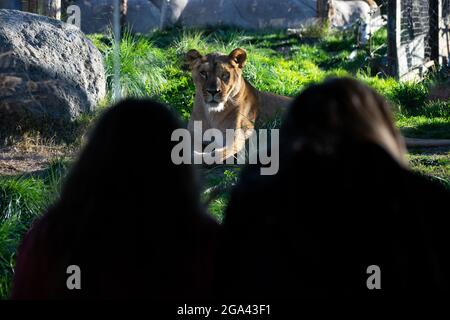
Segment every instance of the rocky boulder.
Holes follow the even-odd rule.
[[[219,26],[232,26],[253,29],[298,27],[302,24],[306,24],[316,19],[316,0],[181,0],[128,0],[128,12],[126,20],[134,32],[146,33],[156,28],[177,26],[190,27]],[[87,33],[103,32],[111,26],[113,19],[113,0],[74,0],[72,4],[79,6],[81,13],[81,29]]]
[[[384,26],[387,20],[382,17],[380,10],[376,3],[371,0],[333,0],[330,2],[331,18],[331,26],[334,28],[343,30],[358,27],[359,37],[361,43],[364,44],[369,40],[369,36]]]
[[[106,84],[102,55],[96,48],[76,26],[71,25],[42,16],[13,10],[0,10],[0,129],[6,128],[28,130],[63,129],[81,115],[93,111],[100,100],[105,96]]]
[[[177,2],[184,4],[184,8],[174,12],[180,12],[177,22],[184,26],[204,26],[227,25],[253,29],[277,28],[281,29],[297,27],[302,24],[306,24],[316,18],[316,0],[231,0],[227,1],[219,0],[178,0]],[[170,2],[172,6],[175,5]]]
[[[109,31],[114,20],[113,18],[114,8],[114,0],[75,0],[70,3],[77,6],[80,8],[80,27],[82,31],[88,34],[92,33],[107,32]],[[153,3],[147,0],[128,0],[126,21],[131,27],[134,32],[145,33],[159,27],[161,22],[161,9],[156,7]]]

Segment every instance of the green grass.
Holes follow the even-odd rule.
[[[120,56],[122,57],[121,74],[122,95],[127,96],[148,96],[153,97],[174,107],[184,119],[188,119],[191,111],[195,89],[189,73],[184,67],[183,62],[184,53],[194,48],[205,54],[212,52],[230,53],[234,48],[243,47],[248,51],[248,59],[244,71],[244,76],[259,89],[285,95],[295,96],[306,84],[320,81],[330,75],[349,75],[340,65],[325,71],[318,66],[327,59],[328,53],[319,45],[299,44],[296,38],[280,33],[270,33],[247,32],[236,30],[182,30],[175,29],[170,31],[156,32],[146,37],[126,35],[120,47]],[[105,56],[109,92],[112,92],[113,61],[112,56],[113,48],[109,37],[97,35],[90,37]],[[287,48],[289,52],[283,53],[279,48]],[[149,74],[154,75],[149,80]]]
[[[416,150],[411,150],[409,154],[408,153],[408,158],[410,165],[413,170],[425,175],[436,181],[441,183],[445,186],[450,189],[450,151],[439,153],[429,153],[429,150],[422,150],[418,149]]]
[[[24,234],[29,228],[34,218],[40,215],[59,194],[62,178],[67,170],[68,161],[62,159],[55,160],[41,177],[30,176],[8,177],[0,177],[0,299],[8,296],[12,279],[15,262],[16,251]]]
[[[373,37],[371,48],[360,48],[352,61],[347,58],[355,48],[354,34],[350,33],[332,33],[325,27],[314,27],[303,32],[301,39],[279,31],[246,31],[234,29],[212,29],[192,30],[174,29],[154,32],[144,36],[136,36],[126,33],[120,46],[121,68],[121,96],[152,97],[173,107],[184,120],[188,119],[191,112],[195,90],[189,73],[183,65],[183,55],[190,49],[196,49],[205,54],[213,51],[228,53],[238,46],[248,51],[248,59],[244,71],[245,77],[258,89],[294,97],[307,85],[321,81],[330,76],[353,76],[371,86],[387,98],[393,105],[396,123],[403,133],[411,137],[450,138],[450,102],[426,102],[431,85],[448,81],[442,72],[436,72],[421,82],[402,83],[392,78],[386,77],[375,67],[386,52],[386,29],[379,30]],[[35,218],[58,196],[61,181],[68,167],[68,160],[56,160],[44,174],[39,176],[0,177],[0,298],[5,298],[9,292],[16,250],[21,238]],[[208,210],[220,221],[229,199],[230,189],[237,181],[239,167],[222,167],[209,169],[203,172],[204,182],[203,200],[209,200]],[[408,155],[412,169],[426,175],[450,188],[450,154],[439,150],[433,153],[426,150],[414,150]],[[104,55],[107,76],[108,96],[101,106],[110,105],[113,95],[113,47],[110,35],[90,35],[91,39]],[[98,114],[81,118],[75,133],[77,144],[81,144],[81,135],[96,119]],[[272,128],[279,126],[279,122],[268,125]]]
[[[121,66],[121,84],[123,96],[149,96],[168,104],[177,110],[184,120],[188,119],[191,111],[195,89],[189,73],[183,64],[183,55],[190,49],[197,49],[202,53],[217,52],[228,53],[237,47],[245,48],[249,54],[243,75],[258,89],[294,97],[307,85],[321,81],[329,76],[353,76],[371,86],[387,98],[394,107],[398,126],[406,133],[415,136],[450,138],[450,129],[448,117],[449,105],[444,103],[439,107],[428,107],[426,99],[431,85],[442,80],[438,72],[421,82],[400,82],[375,71],[372,65],[386,53],[386,29],[382,29],[374,34],[370,51],[367,47],[359,49],[355,59],[348,60],[350,53],[355,50],[353,33],[335,33],[322,29],[307,30],[302,39],[282,32],[261,32],[232,29],[172,29],[164,31],[157,31],[145,36],[132,36],[127,32],[120,46]],[[110,36],[94,35],[92,39],[105,56],[109,92],[112,92],[113,61],[112,56],[113,49]],[[440,108],[441,113],[429,112]]]
[[[241,168],[236,165],[229,166],[223,165],[225,166],[217,166],[210,169],[205,169],[201,170],[201,174],[203,177],[205,186],[202,195],[202,199],[208,206],[208,210],[220,223],[223,218],[223,214],[229,199],[231,189],[238,181],[238,179]]]
[[[326,26],[309,28],[301,33],[301,39],[281,31],[245,31],[231,28],[219,29],[172,29],[154,32],[145,36],[132,37],[127,35],[121,47],[121,56],[134,58],[124,62],[122,69],[124,79],[132,79],[135,83],[125,83],[123,92],[132,91],[126,88],[132,86],[141,89],[133,91],[133,95],[153,97],[175,108],[184,120],[188,120],[192,107],[195,90],[190,73],[183,64],[183,56],[189,49],[197,49],[203,54],[214,52],[228,53],[239,46],[247,50],[248,58],[244,70],[244,75],[257,89],[294,97],[304,88],[310,84],[319,82],[330,76],[352,76],[371,86],[389,100],[393,107],[396,123],[405,135],[412,137],[435,138],[450,138],[450,102],[426,102],[431,85],[448,81],[443,72],[435,72],[420,82],[400,82],[393,78],[385,76],[376,66],[381,63],[387,52],[387,30],[384,28],[375,33],[369,46],[358,49],[356,56],[353,60],[349,60],[350,53],[355,50],[355,38],[352,32],[338,33],[330,32]],[[229,169],[213,170],[206,174],[206,189],[216,187],[222,190],[209,202],[208,209],[220,221],[228,200],[231,183],[224,173]],[[429,155],[418,153],[410,157],[412,169],[434,177],[448,187],[450,176],[447,164],[442,171],[440,166],[431,166],[427,159],[438,158],[445,162],[449,158],[448,154]],[[95,36],[94,40],[106,56],[107,70],[112,70],[110,55],[112,49],[107,37]],[[146,75],[137,76],[141,70],[146,70],[150,68],[157,74],[151,91],[145,85]],[[162,58],[151,65],[142,67],[142,62],[148,59],[139,57],[151,57],[150,61]],[[269,127],[278,127],[279,123]]]
[[[0,290],[0,296],[5,297],[8,292],[14,266],[15,255],[16,249],[24,232],[28,229],[33,218],[39,214],[44,207],[44,185],[43,181],[31,178],[27,179],[23,178],[4,178],[0,180],[0,214]]]

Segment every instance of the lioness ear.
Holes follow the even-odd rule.
[[[193,49],[187,52],[185,56],[185,64],[191,71],[194,65],[197,60],[202,58],[202,56],[197,50]]]
[[[246,60],[247,54],[245,50],[240,48],[235,48],[229,55],[230,59],[237,64],[238,64],[239,68],[243,68],[244,65]]]

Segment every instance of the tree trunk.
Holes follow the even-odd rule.
[[[331,0],[317,0],[316,5],[317,15],[318,21],[321,25],[325,25],[329,23],[332,15],[333,13],[333,8],[331,4]]]
[[[128,7],[128,0],[120,0],[120,21],[122,33],[125,30],[126,26],[126,22]]]
[[[33,13],[37,13],[38,11],[38,0],[22,0],[22,10],[28,12]]]
[[[60,20],[61,18],[61,0],[44,0],[46,1],[45,6],[45,15],[51,18],[57,19]]]

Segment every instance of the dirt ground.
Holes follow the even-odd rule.
[[[57,145],[50,143],[43,143],[34,139],[30,139],[24,138],[23,140],[8,146],[0,147],[0,176],[13,175],[20,175],[20,174],[37,172],[47,168],[53,159],[64,157],[69,157],[74,156],[75,152],[73,149],[63,145]]]

